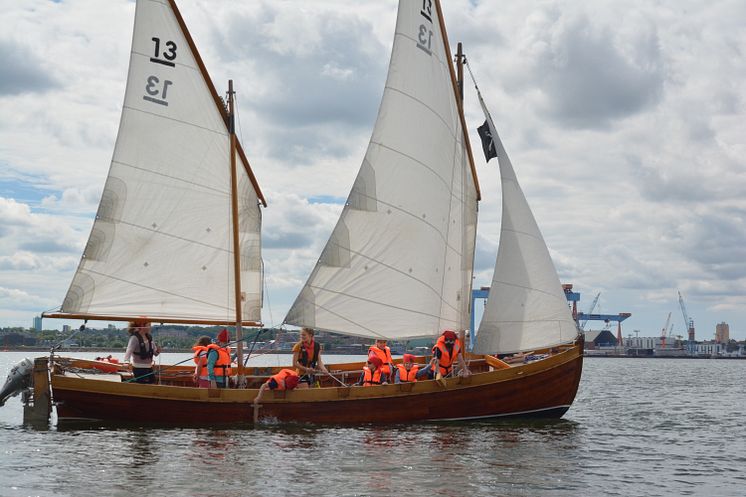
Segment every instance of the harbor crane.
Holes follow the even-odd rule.
[[[693,319],[688,316],[683,298],[679,290],[678,292],[679,302],[685,322],[686,327],[688,332],[688,338],[689,352],[692,353],[694,352],[695,335],[695,331]]]
[[[667,334],[671,317],[672,312],[669,312],[668,315],[666,322],[663,328],[662,327],[661,338],[661,348],[665,348],[666,346],[666,342]]]
[[[593,312],[598,302],[600,295],[600,293],[601,292],[597,293],[586,315],[591,315]],[[589,319],[584,319],[580,327],[582,331],[583,330],[584,330],[586,324],[588,320]]]

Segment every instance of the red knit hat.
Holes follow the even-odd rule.
[[[415,357],[413,354],[407,353],[403,355],[402,360],[405,363],[412,363],[415,361]]]
[[[379,357],[375,356],[371,356],[368,358],[368,362],[376,366],[376,368],[380,368],[383,364],[381,359]]]
[[[457,339],[457,335],[454,331],[450,330],[445,330],[442,335],[445,339],[450,339],[455,340]]]
[[[299,377],[295,375],[291,375],[285,378],[285,387],[287,390],[291,390],[297,387],[297,386],[299,382]]]
[[[229,335],[228,331],[225,328],[218,334],[217,338],[218,342],[225,343],[229,342]]]

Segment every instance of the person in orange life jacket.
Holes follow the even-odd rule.
[[[457,358],[463,375],[469,376],[470,372],[466,365],[456,333],[451,330],[446,330],[439,338],[432,350],[433,356],[429,365],[425,368],[428,372],[429,378],[438,378],[439,375],[443,377],[449,376],[454,372],[453,364]]]
[[[365,387],[377,385],[387,384],[386,376],[382,372],[383,363],[380,358],[376,356],[368,357],[367,365],[363,367],[363,371],[358,382],[354,386],[359,386],[361,385]]]
[[[258,404],[266,391],[267,390],[293,390],[298,386],[300,378],[296,371],[291,369],[283,369],[277,374],[272,376],[261,386],[257,395],[253,402],[256,406]]]
[[[195,368],[193,376],[194,383],[198,385],[199,388],[210,388],[210,383],[207,367],[207,356],[209,351],[208,347],[211,343],[211,340],[209,336],[201,336],[192,348],[194,351],[193,359],[195,363]]]
[[[124,362],[131,362],[131,367],[135,382],[148,384],[155,383],[155,376],[153,373],[153,357],[160,354],[160,348],[153,342],[150,322],[142,320],[137,320],[129,323],[128,331],[130,336],[124,358]]]
[[[231,367],[231,353],[229,345],[228,347],[229,337],[228,329],[224,329],[217,335],[217,344],[211,344],[207,346],[208,350],[207,357],[207,368],[210,388],[226,388],[228,385],[228,379],[232,372]]]
[[[386,375],[387,380],[393,377],[392,373],[394,370],[393,360],[391,354],[390,349],[387,345],[387,339],[377,339],[375,345],[369,346],[368,355],[370,357],[378,357],[382,363],[382,374]]]
[[[319,343],[314,340],[314,330],[310,328],[302,328],[300,334],[300,341],[293,346],[293,365],[296,369],[300,377],[298,388],[309,388],[314,382],[314,373],[321,372],[329,374],[321,358],[321,347]]]
[[[394,377],[394,383],[416,382],[419,378],[427,375],[426,371],[420,369],[419,365],[414,363],[415,358],[414,355],[408,353],[403,355],[401,364],[396,365],[396,371]]]

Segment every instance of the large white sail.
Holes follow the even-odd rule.
[[[441,27],[437,1],[401,0],[388,76],[377,120],[366,155],[340,218],[318,262],[285,319],[286,323],[368,337],[400,338],[436,335],[445,328],[462,329],[468,326],[471,280],[476,229],[477,190],[468,153],[453,82],[450,54]]]
[[[61,309],[62,313],[127,317],[144,315],[155,320],[236,321],[235,302],[231,194],[230,137],[225,118],[189,37],[172,2],[161,0],[138,0],[126,92],[116,146],[101,201],[86,249]],[[261,304],[260,213],[255,185],[243,160],[238,157],[239,243],[241,248],[242,310],[243,320],[259,321]]]
[[[474,349],[475,353],[510,353],[554,346],[573,341],[577,335],[577,329],[549,252],[531,210],[519,184],[511,162],[504,148],[480,94],[479,97],[495,147],[499,164],[502,188],[502,220],[498,253],[491,287]]]

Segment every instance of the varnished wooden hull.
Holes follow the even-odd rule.
[[[515,367],[474,374],[466,378],[451,378],[444,381],[421,381],[416,383],[370,387],[332,387],[268,393],[263,399],[259,414],[260,419],[287,422],[330,424],[397,423],[444,420],[480,419],[509,416],[556,418],[561,417],[571,405],[576,394],[582,371],[582,342],[565,351],[543,360]],[[112,382],[52,374],[51,383],[59,421],[87,419],[119,422],[152,423],[175,425],[208,425],[252,423],[254,412],[252,402],[257,393],[257,389],[201,389],[189,387],[146,385]]]

